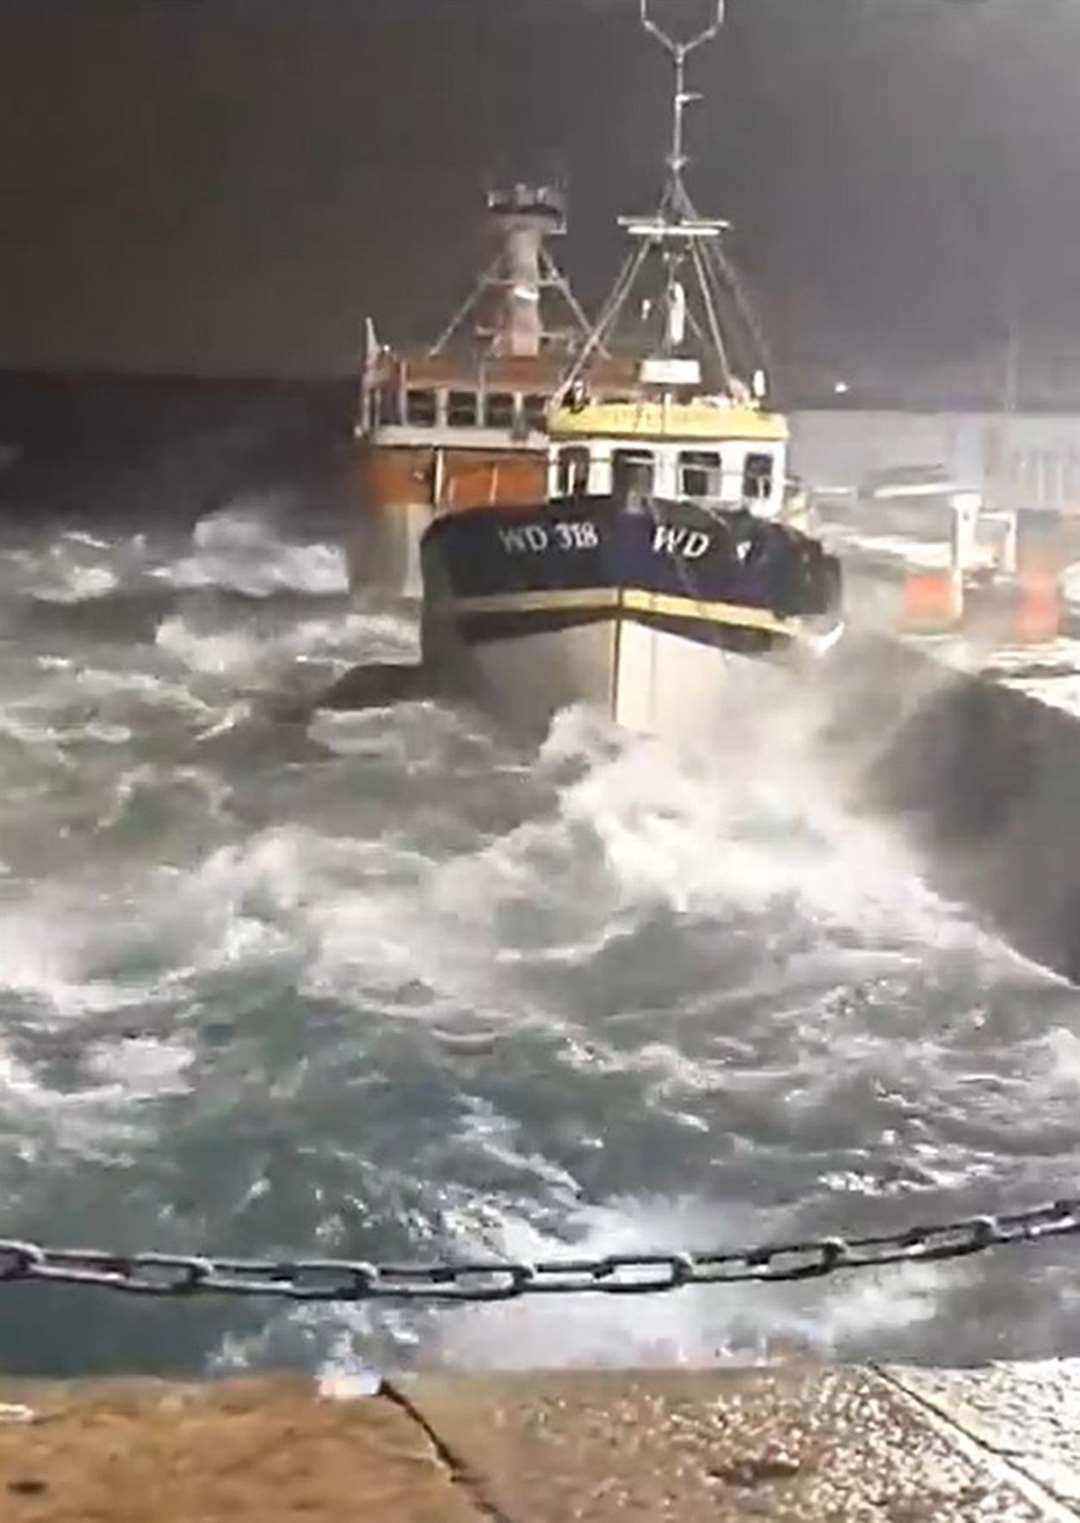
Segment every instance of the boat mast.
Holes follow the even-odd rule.
[[[620,224],[635,242],[595,326],[570,371],[562,389],[567,393],[583,376],[592,357],[600,349],[625,306],[649,255],[659,251],[667,272],[665,299],[667,320],[661,352],[673,356],[681,346],[687,324],[709,342],[722,385],[731,392],[737,389],[721,318],[723,310],[733,308],[753,352],[754,394],[764,395],[768,353],[764,338],[737,274],[720,245],[720,237],[730,226],[725,221],[700,217],[686,187],[684,173],[690,160],[686,148],[686,109],[702,97],[686,88],[689,58],[719,35],[726,21],[726,0],[710,0],[710,20],[695,36],[679,41],[664,30],[654,15],[655,0],[640,0],[640,18],[645,31],[655,38],[674,61],[674,83],[671,146],[665,160],[666,174],[657,212],[647,217],[619,218]],[[678,274],[687,263],[697,289],[704,328],[687,308],[685,291]]]
[[[720,33],[726,18],[726,0],[715,0],[716,10],[714,18],[697,36],[682,42],[675,40],[664,31],[651,14],[649,0],[640,0],[640,14],[643,27],[657,39],[674,60],[675,78],[672,149],[666,161],[670,177],[665,190],[664,203],[676,209],[679,200],[689,201],[683,180],[683,172],[689,160],[685,150],[685,107],[703,98],[699,94],[686,92],[686,67],[689,56]]]

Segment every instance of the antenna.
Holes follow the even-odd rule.
[[[714,19],[696,35],[686,40],[680,41],[670,36],[655,19],[650,8],[652,0],[640,0],[640,14],[643,27],[657,39],[674,60],[675,66],[674,122],[671,154],[667,161],[675,187],[681,187],[682,173],[688,161],[685,151],[684,119],[686,106],[701,98],[686,91],[686,64],[689,56],[718,35],[725,22],[726,0],[709,0],[715,7]]]
[[[701,97],[686,90],[687,61],[693,53],[717,37],[726,22],[726,0],[707,0],[709,23],[682,41],[669,34],[654,17],[658,0],[638,0],[643,29],[658,40],[675,64],[674,123],[667,177],[657,211],[645,217],[619,217],[619,224],[638,245],[630,251],[605,305],[560,385],[559,394],[566,397],[586,374],[595,354],[604,347],[635,288],[649,255],[658,255],[666,272],[666,322],[660,357],[679,359],[689,329],[712,350],[714,369],[726,391],[733,396],[751,396],[763,404],[767,390],[768,351],[749,299],[736,270],[719,245],[730,224],[698,215],[682,175],[688,161],[685,149],[685,108]],[[743,385],[733,371],[734,361],[752,360],[753,388]],[[696,290],[698,313],[687,309],[688,287]],[[730,327],[741,353],[730,353],[727,334]]]

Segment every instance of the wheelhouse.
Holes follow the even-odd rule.
[[[550,420],[549,492],[552,497],[611,496],[630,504],[650,498],[693,501],[716,512],[744,507],[765,518],[777,517],[784,506],[788,428],[781,417],[752,405],[731,404],[721,399],[714,402],[674,403],[630,402],[557,409]]]
[[[425,376],[413,378],[401,364],[372,387],[365,401],[366,414],[357,424],[356,434],[385,445],[423,443],[437,430],[443,442],[452,442],[461,448],[534,443],[536,436],[544,432],[552,392],[507,386],[494,376],[494,384],[464,377],[438,383]],[[553,392],[557,379],[557,373],[546,378]]]

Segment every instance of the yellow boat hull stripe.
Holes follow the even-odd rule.
[[[602,612],[623,609],[629,613],[750,628],[793,637],[800,632],[799,620],[781,618],[768,609],[715,601],[705,601],[633,589],[587,588],[523,592],[448,599],[440,605],[460,615],[539,613],[579,610]]]
[[[796,620],[781,618],[768,609],[715,601],[703,601],[685,597],[628,589],[623,594],[623,606],[631,611],[656,616],[735,625],[794,636],[800,629]]]
[[[619,602],[619,590],[612,588],[585,588],[511,593],[488,596],[478,596],[447,599],[440,604],[462,614],[483,614],[545,612],[577,609],[602,611],[615,609]]]

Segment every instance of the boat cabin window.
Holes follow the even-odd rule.
[[[406,419],[409,424],[422,427],[434,427],[437,420],[437,399],[435,390],[425,389],[408,389],[406,401]]]
[[[477,393],[470,391],[451,390],[448,397],[447,414],[448,425],[452,427],[473,427],[477,425],[479,413]]]
[[[570,497],[584,495],[588,490],[590,463],[589,449],[579,446],[563,448],[559,453],[558,465],[557,492],[560,497]]]
[[[679,454],[679,496],[694,498],[719,498],[722,494],[721,458],[718,452],[686,451]]]
[[[377,418],[380,425],[385,426],[392,426],[400,423],[400,417],[399,394],[397,386],[392,384],[381,387],[377,394]]]
[[[772,455],[765,453],[751,453],[747,455],[744,471],[743,494],[748,501],[761,501],[771,496],[772,491],[774,463]]]
[[[548,399],[546,395],[526,395],[523,406],[524,415],[529,430],[544,431],[547,425],[547,417]]]
[[[653,494],[655,463],[652,451],[630,450],[623,449],[614,451],[612,458],[612,491],[617,504],[633,509],[642,507]]]
[[[486,400],[486,423],[489,428],[507,429],[513,427],[515,411],[515,399],[513,393],[490,393]]]

